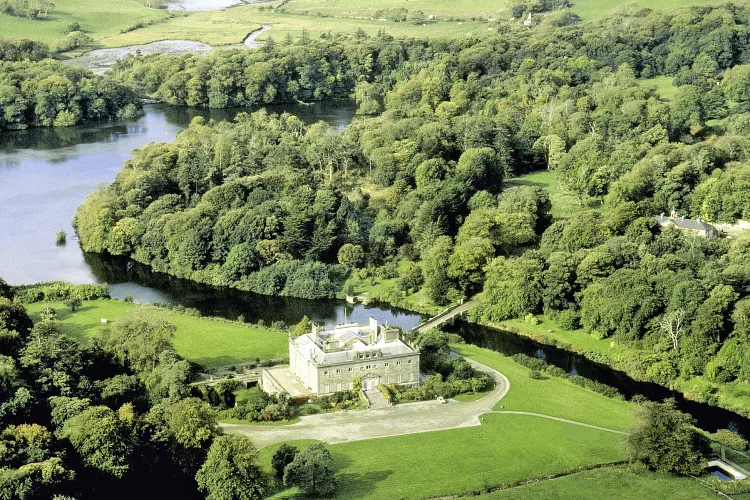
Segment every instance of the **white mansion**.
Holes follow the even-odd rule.
[[[380,325],[371,317],[368,325],[349,324],[338,325],[330,330],[320,331],[314,326],[311,333],[289,338],[289,375],[293,377],[295,382],[314,394],[323,395],[345,390],[351,390],[355,379],[360,378],[363,389],[374,389],[378,384],[415,385],[419,383],[419,353],[402,341],[398,329]],[[265,370],[262,377],[263,390],[270,393],[288,392],[289,381],[285,381],[276,371]]]

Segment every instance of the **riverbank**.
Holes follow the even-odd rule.
[[[668,389],[679,392],[688,400],[720,407],[750,419],[750,384],[737,381],[732,383],[718,384],[710,381],[703,377],[696,377],[689,379],[679,379],[669,384],[661,384],[647,376],[647,368],[641,360],[647,353],[620,345],[611,339],[598,339],[582,330],[567,330],[561,327],[553,320],[543,315],[536,316],[538,323],[534,325],[519,318],[497,323],[487,323],[482,326],[510,332],[527,337],[541,344],[552,346],[582,355],[595,362],[607,365],[611,368],[625,373],[634,380],[659,384]]]

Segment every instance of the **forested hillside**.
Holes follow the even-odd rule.
[[[353,94],[365,116],[340,132],[322,124],[306,126],[292,116],[242,115],[233,124],[196,121],[171,144],[155,144],[136,152],[112,185],[92,194],[78,212],[75,222],[84,250],[129,256],[165,272],[199,281],[268,293],[314,298],[336,294],[347,274],[398,278],[399,298],[419,290],[438,305],[485,290],[482,302],[473,315],[489,322],[541,312],[640,352],[624,361],[631,373],[666,384],[700,375],[715,381],[750,380],[747,313],[750,276],[747,247],[750,237],[703,239],[660,227],[651,217],[671,210],[713,222],[750,217],[750,165],[748,158],[750,111],[750,9],[729,6],[687,9],[668,15],[645,11],[596,23],[498,35],[483,41],[397,40],[388,36],[306,39],[253,52],[220,52],[207,56],[129,58],[117,67],[117,76],[172,104],[223,107],[296,99],[305,101]],[[506,177],[548,168],[581,209],[567,220],[551,220],[549,194],[537,186],[502,187]],[[668,102],[648,86],[648,78],[670,76],[679,90]],[[692,395],[695,399],[716,401],[711,392]]]

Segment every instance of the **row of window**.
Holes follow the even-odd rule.
[[[336,391],[349,390],[353,390],[353,381],[347,382],[338,382],[336,385]],[[324,393],[328,393],[331,392],[331,384],[324,384]],[[385,384],[389,384],[393,382],[390,375],[385,375]],[[396,377],[396,383],[402,383],[402,375],[398,374]],[[409,377],[409,381],[412,382],[415,380],[414,374],[410,372]]]
[[[373,369],[377,368],[377,364],[373,365],[368,365],[360,366],[360,371]],[[329,376],[330,374],[329,370],[324,370],[324,376]],[[336,369],[334,374],[341,374],[341,369]],[[390,362],[385,362],[384,364],[385,368],[390,366]],[[413,364],[413,359],[407,360],[407,364]],[[401,365],[401,360],[395,362],[397,367]],[[353,372],[353,367],[349,367],[347,372]]]
[[[353,388],[353,382],[349,381],[351,382],[343,383],[343,384],[340,382],[336,384],[336,391],[338,392],[344,390],[352,390]],[[331,392],[330,388],[330,384],[326,384],[324,387],[324,392],[327,393]]]

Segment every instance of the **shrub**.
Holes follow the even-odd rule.
[[[56,245],[58,246],[62,246],[66,244],[67,240],[67,235],[65,231],[61,230],[56,233]]]
[[[536,380],[540,380],[543,378],[541,374],[538,370],[531,370],[529,373],[529,377]]]
[[[728,429],[721,429],[711,435],[711,438],[718,443],[729,448],[741,451],[747,450],[748,445],[748,441],[743,438],[743,437]]]
[[[568,309],[559,313],[557,320],[558,324],[562,329],[569,330],[575,330],[580,328],[580,314],[576,311],[572,309]]]

